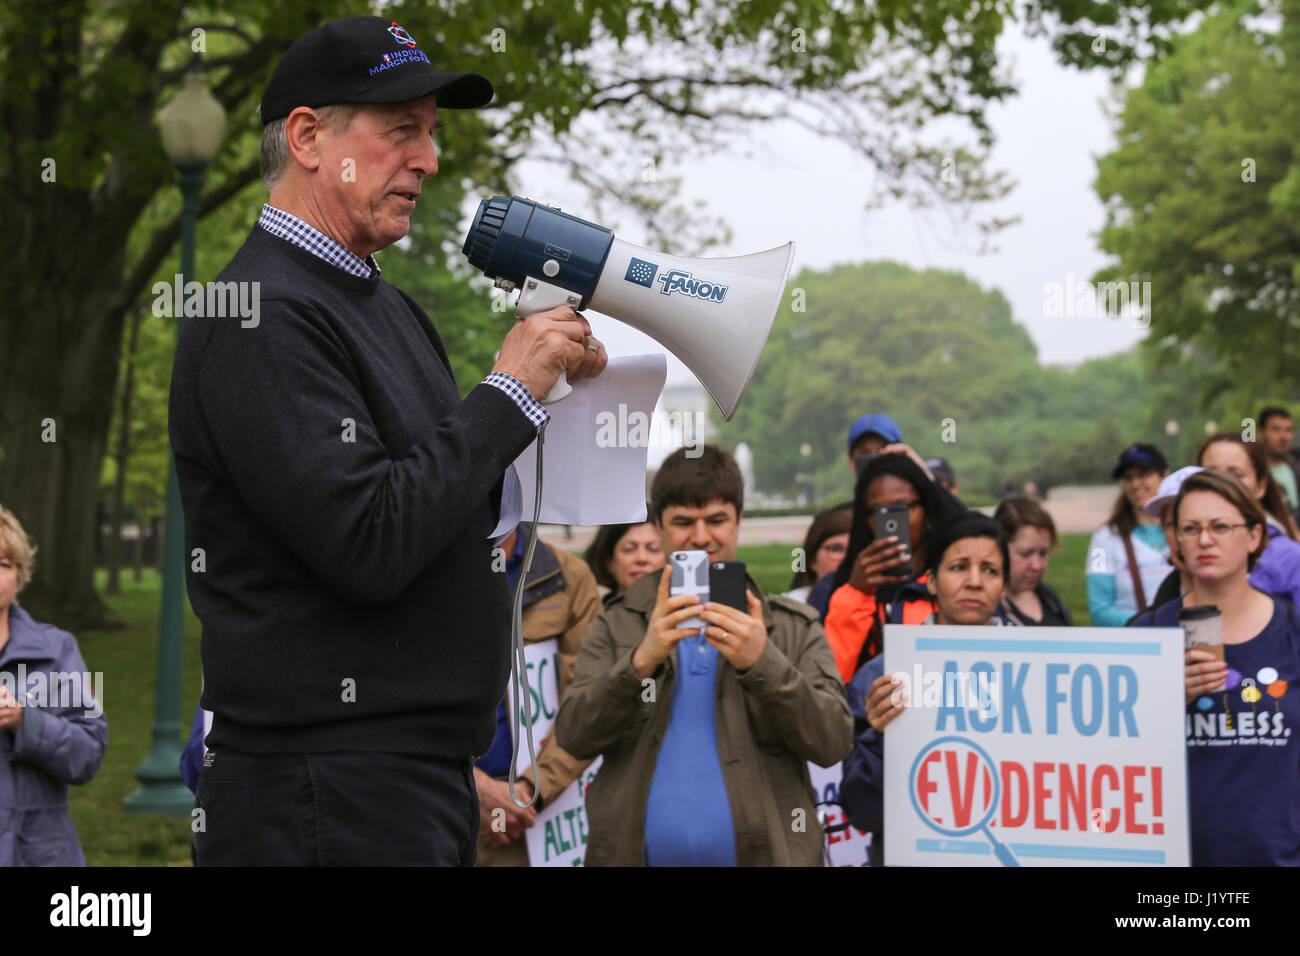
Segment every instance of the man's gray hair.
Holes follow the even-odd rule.
[[[273,121],[265,126],[260,145],[260,170],[266,188],[270,191],[283,174],[290,159],[286,130],[287,117]],[[361,107],[356,104],[336,104],[316,108],[315,112],[320,119],[332,132],[339,133],[346,130]]]

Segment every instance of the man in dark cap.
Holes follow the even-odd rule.
[[[492,100],[492,84],[478,74],[437,72],[407,30],[385,17],[354,17],[327,23],[297,42],[282,58],[264,91],[262,161],[270,195],[257,224],[218,280],[249,285],[259,319],[251,324],[212,316],[187,318],[175,355],[169,424],[191,553],[188,594],[203,625],[204,707],[215,713],[197,789],[199,865],[473,865],[479,821],[471,766],[491,742],[508,672],[509,605],[505,575],[494,564],[493,539],[515,526],[519,483],[510,466],[549,417],[539,402],[566,368],[569,381],[600,374],[607,359],[584,319],[565,307],[533,316],[507,332],[493,371],[461,400],[438,331],[413,299],[381,279],[374,254],[407,234],[424,178],[438,171],[432,133],[441,108],[478,108]]]

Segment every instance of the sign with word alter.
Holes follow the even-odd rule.
[[[586,815],[585,798],[587,788],[595,777],[602,763],[602,758],[597,758],[570,786],[538,813],[533,825],[525,833],[530,865],[534,867],[582,866],[589,833]]]
[[[1183,653],[1183,634],[1176,628],[1023,628],[889,625],[885,630],[885,673],[899,677],[907,706],[884,731],[884,846],[887,865],[974,866],[1189,865]]]
[[[868,855],[871,841],[871,834],[848,825],[846,812],[839,802],[839,791],[842,778],[842,763],[837,763],[827,769],[810,762],[808,767],[824,831],[824,856],[830,866],[870,866]]]
[[[558,711],[559,701],[558,678],[560,666],[557,637],[524,645],[524,651],[526,664],[527,690],[522,692],[528,695],[526,716],[524,700],[518,701],[519,713],[511,731],[520,734],[516,765],[516,774],[522,774],[530,765],[527,741],[523,728],[530,717],[535,751],[540,756],[544,739],[550,734]],[[507,691],[507,701],[513,692]]]

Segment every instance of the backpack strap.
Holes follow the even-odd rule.
[[[1138,611],[1141,612],[1148,607],[1141,577],[1138,570],[1134,548],[1130,534],[1126,533],[1122,537],[1137,604]]]

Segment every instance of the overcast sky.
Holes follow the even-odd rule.
[[[1107,318],[1052,318],[1044,315],[1045,284],[1087,279],[1107,261],[1095,244],[1104,214],[1093,189],[1095,157],[1108,151],[1114,141],[1101,104],[1108,88],[1105,75],[1064,68],[1057,63],[1046,41],[1008,32],[999,45],[1005,61],[1012,66],[1020,95],[1006,103],[990,106],[987,116],[998,140],[991,161],[1017,184],[995,210],[999,216],[1019,215],[1022,221],[998,234],[995,252],[975,254],[978,238],[972,231],[962,238],[947,234],[944,217],[930,213],[922,217],[901,204],[864,212],[870,188],[869,169],[845,147],[829,141],[813,140],[792,126],[777,124],[753,131],[753,139],[729,153],[682,157],[659,168],[662,175],[681,175],[684,200],[704,199],[710,211],[732,225],[733,241],[716,254],[741,255],[794,240],[797,245],[793,274],[804,268],[825,269],[835,264],[890,259],[919,268],[935,267],[961,270],[984,286],[997,287],[1010,302],[1014,318],[1028,329],[1044,363],[1069,363],[1130,348],[1145,333],[1130,320]],[[577,189],[552,167],[525,162],[515,170],[521,193],[586,218]],[[599,316],[593,316],[594,330],[614,355],[665,350],[641,333]],[[670,357],[670,381],[692,381],[691,373]],[[619,236],[635,243],[643,237],[627,232]]]

